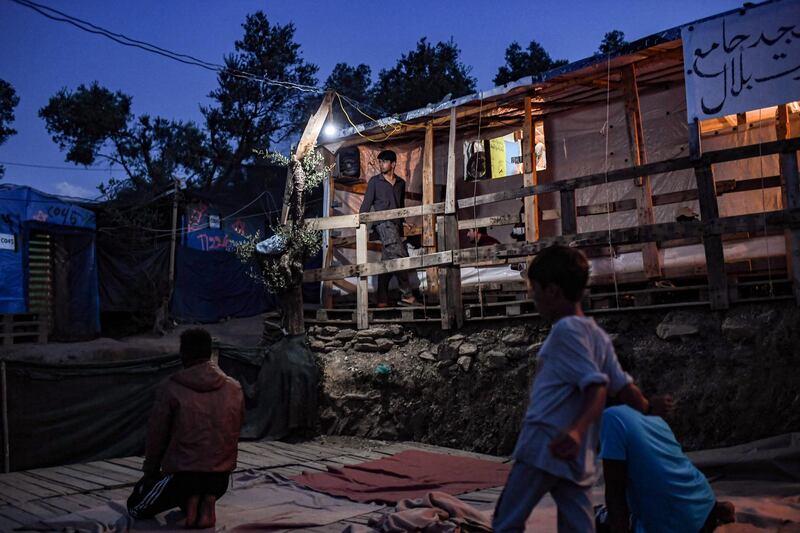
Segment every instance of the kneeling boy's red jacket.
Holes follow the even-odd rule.
[[[153,474],[162,470],[167,473],[188,472],[231,472],[236,466],[239,435],[244,416],[244,401],[241,386],[236,380],[226,375],[214,362],[208,361],[181,370],[170,377],[159,386],[148,426],[145,460],[142,468],[145,473]]]

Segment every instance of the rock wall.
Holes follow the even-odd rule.
[[[539,320],[491,322],[481,326],[471,326],[446,338],[441,331],[404,328],[396,324],[357,332],[332,326],[310,328],[310,345],[316,353],[322,373],[320,428],[326,434],[349,435],[390,440],[407,439],[490,453],[507,454],[512,451],[535,372],[536,355],[550,327]],[[594,317],[611,335],[624,368],[633,375],[646,394],[672,393],[676,401],[676,413],[670,422],[686,450],[730,445],[800,429],[800,311],[791,302],[740,306],[723,313],[699,310],[618,312]]]

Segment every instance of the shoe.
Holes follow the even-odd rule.
[[[186,515],[185,524],[185,528],[189,529],[193,529],[197,527],[198,515],[198,510],[200,502],[200,495],[190,495],[186,501],[184,511]]]
[[[212,495],[206,495],[201,499],[199,514],[196,526],[199,529],[215,528],[216,520],[215,510],[216,502],[216,497]]]
[[[398,301],[398,305],[403,306],[414,306],[418,305],[418,303],[416,299],[412,294],[411,296],[401,297]]]

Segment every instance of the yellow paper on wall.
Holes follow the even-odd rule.
[[[504,177],[506,174],[506,158],[505,141],[503,137],[500,137],[490,140],[490,153],[491,175],[492,179]]]

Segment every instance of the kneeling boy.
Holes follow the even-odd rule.
[[[240,384],[225,374],[211,359],[212,340],[205,329],[189,329],[180,336],[180,353],[184,368],[167,379],[159,387],[148,425],[145,460],[143,464],[144,477],[137,483],[127,503],[129,514],[134,518],[149,518],[170,508],[180,507],[186,512],[186,528],[212,528],[216,523],[215,508],[216,500],[226,492],[230,476],[236,465],[239,435],[244,415],[244,401]]]

